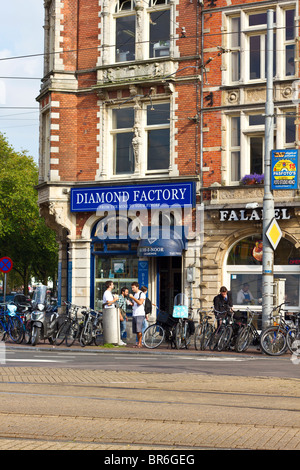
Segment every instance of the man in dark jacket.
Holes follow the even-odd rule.
[[[216,317],[220,317],[219,313],[228,313],[233,310],[232,309],[233,304],[231,291],[230,293],[224,285],[220,289],[220,293],[216,296],[215,296],[213,301],[215,312],[216,310]]]

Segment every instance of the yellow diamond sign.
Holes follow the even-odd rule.
[[[282,235],[281,229],[280,228],[276,220],[277,219],[273,219],[266,233],[266,235],[272,246],[274,250],[277,248],[279,242],[280,242]]]

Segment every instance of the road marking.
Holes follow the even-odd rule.
[[[214,357],[208,357],[204,358],[195,358],[195,360],[200,361],[212,361],[227,362],[225,361],[232,362],[243,362],[251,360],[254,360],[254,358],[241,358],[231,357],[233,358],[225,357],[220,358]]]
[[[58,360],[53,360],[37,359],[33,359],[27,358],[29,359],[6,359],[6,362],[33,362],[50,363],[61,363],[64,361]]]

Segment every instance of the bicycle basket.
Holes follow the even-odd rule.
[[[168,312],[158,311],[157,314],[157,322],[162,323],[167,323],[169,315],[169,313]]]

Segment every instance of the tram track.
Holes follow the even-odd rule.
[[[261,377],[236,377],[173,373],[166,374],[147,372],[94,370],[23,367],[0,369],[0,450],[10,441],[19,448],[26,442],[33,442],[33,449],[48,445],[52,448],[71,448],[71,442],[75,449],[86,448],[89,444],[94,448],[124,448],[132,446],[136,449],[204,449],[300,449],[300,413],[299,380]]]
[[[130,404],[134,403],[158,405],[163,405],[182,406],[182,401],[159,400],[143,399],[145,400],[137,399],[130,399],[118,397],[113,398],[107,397],[86,396],[80,395],[50,394],[21,392],[4,392],[0,390],[0,395],[17,396],[29,397],[33,399],[37,397],[46,399],[50,398],[71,399],[90,400],[103,402],[106,401],[121,403],[121,402]],[[235,403],[235,404],[222,403],[222,408],[228,408],[254,410],[274,411],[278,411],[278,407],[255,406],[247,405],[243,406]],[[257,398],[257,395],[253,395],[237,393],[232,394],[226,393],[217,393],[212,391],[210,392],[198,392],[202,395],[207,395],[236,396]],[[198,404],[199,406],[220,407],[220,404],[209,402],[204,402],[198,403],[185,401],[183,406],[191,406],[193,407]],[[300,413],[300,402],[298,408],[285,408],[280,405],[280,412],[291,412]],[[259,395],[266,399],[274,399],[275,395]],[[290,398],[294,400],[295,398],[299,400],[299,397],[283,397],[286,399]],[[120,390],[113,387],[108,387],[114,390]],[[150,391],[154,389],[142,389]],[[106,391],[109,388],[105,387]],[[170,393],[169,389],[167,393]],[[1,410],[0,415],[1,417]]]

